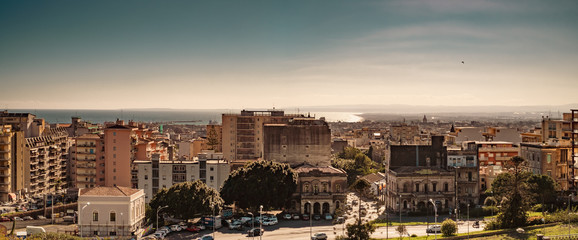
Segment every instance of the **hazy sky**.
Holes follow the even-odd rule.
[[[410,1],[338,1],[334,0],[280,1],[129,1],[58,1],[3,1],[0,6],[0,108],[79,108],[88,109],[149,108],[195,108],[302,107],[316,105],[376,104],[447,105],[541,105],[578,103],[578,1]]]

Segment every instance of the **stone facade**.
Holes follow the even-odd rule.
[[[345,171],[328,166],[324,167],[318,167],[305,164],[294,168],[298,175],[298,183],[296,192],[294,194],[290,211],[302,214],[310,214],[311,210],[315,214],[322,214],[329,213],[334,214],[337,208],[345,206],[346,202],[347,186],[347,175]]]

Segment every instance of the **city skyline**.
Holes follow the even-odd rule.
[[[81,2],[74,1],[30,2],[8,1],[0,11],[0,26],[3,30],[0,46],[0,80],[4,90],[0,96],[0,109],[103,109],[148,108],[201,109],[283,108],[318,106],[377,104],[396,104],[446,106],[508,106],[563,105],[578,102],[575,62],[578,58],[578,30],[573,26],[578,19],[578,3],[573,1],[542,2],[538,1],[474,1],[466,2],[444,1],[314,1],[254,1],[246,2],[224,1],[196,2],[113,1]]]

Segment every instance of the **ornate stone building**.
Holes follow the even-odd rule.
[[[311,210],[315,214],[322,214],[329,213],[334,214],[336,209],[346,205],[347,175],[343,170],[331,167],[332,166],[318,167],[312,166],[307,164],[303,164],[294,168],[298,175],[298,185],[290,211],[303,214],[310,214]]]

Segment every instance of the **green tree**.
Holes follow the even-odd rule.
[[[512,172],[500,174],[492,184],[492,192],[493,192],[502,199],[501,204],[500,213],[498,214],[497,221],[501,228],[508,228],[524,226],[526,224],[527,212],[530,208],[531,192],[529,191],[528,180],[530,173],[525,171],[523,167],[525,160],[518,156],[510,158],[508,165],[511,169]]]
[[[255,210],[262,204],[266,209],[271,208],[279,209],[288,205],[292,195],[295,191],[297,187],[297,174],[286,164],[282,164],[270,161],[255,161],[233,172],[225,182],[221,191],[221,195],[227,204],[235,203],[237,207]]]
[[[400,239],[401,239],[403,235],[407,234],[407,229],[405,225],[399,225],[396,227],[396,231],[400,234]]]
[[[162,210],[162,212],[173,216],[179,219],[188,219],[204,215],[209,215],[213,213],[213,210],[218,212],[224,203],[216,190],[208,186],[200,180],[192,182],[185,182],[173,185],[170,189],[163,189],[156,193],[149,204],[150,206],[148,214],[152,223],[156,221],[156,212],[159,207],[168,206],[167,208]]]
[[[353,240],[366,240],[370,238],[370,236],[376,229],[375,225],[374,225],[370,223],[369,222],[364,224],[361,220],[357,220],[354,224],[348,224],[347,227],[347,231],[348,239]]]
[[[441,227],[442,236],[447,237],[454,235],[457,231],[457,223],[450,219],[446,219],[446,220],[442,222]]]
[[[366,196],[369,192],[371,185],[367,180],[360,178],[359,177],[350,187],[350,188],[361,196]]]
[[[211,127],[208,132],[207,135],[207,145],[209,150],[216,150],[216,146],[219,145],[220,141],[220,140],[218,137],[218,135],[214,127]]]

